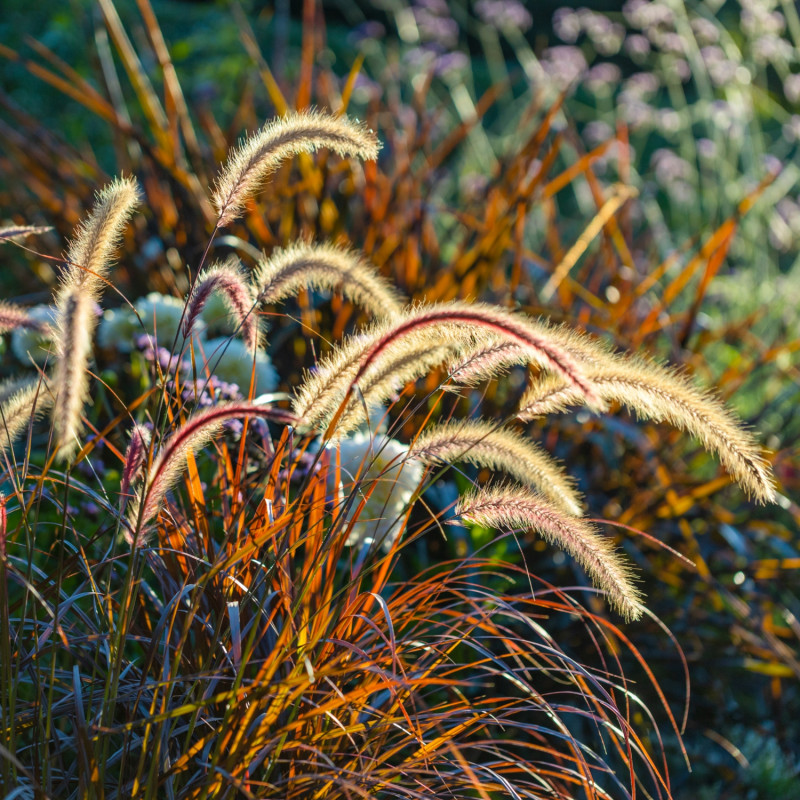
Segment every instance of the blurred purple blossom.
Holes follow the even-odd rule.
[[[533,24],[532,16],[522,3],[517,0],[479,0],[475,5],[475,12],[484,24],[495,28],[501,32],[511,30],[523,32],[528,30]]]
[[[575,84],[585,73],[588,65],[581,49],[574,46],[561,45],[549,48],[544,51],[540,62],[543,69],[559,89],[563,90]]]
[[[677,181],[688,181],[694,178],[694,169],[691,164],[667,148],[658,148],[651,157],[650,164],[654,171],[657,182],[665,187]]]
[[[602,120],[591,120],[583,129],[583,139],[589,146],[594,147],[612,138],[614,134],[613,128],[606,122]]]
[[[719,41],[720,34],[719,29],[712,21],[702,17],[696,17],[691,20],[691,25],[696,41],[700,47],[715,44]]]
[[[800,103],[800,73],[788,75],[783,82],[783,88],[786,98],[790,103],[795,105]]]
[[[640,34],[629,34],[625,40],[624,47],[626,53],[631,59],[637,63],[641,63],[651,53],[651,45],[648,38]]]
[[[582,24],[579,15],[573,10],[569,8],[559,8],[554,13],[552,19],[552,23],[554,31],[561,40],[569,44],[574,44],[578,39],[582,31]]]
[[[621,82],[622,76],[620,68],[615,64],[608,62],[601,62],[592,66],[585,75],[585,85],[590,91],[594,92],[606,90],[610,87],[615,87]]]
[[[420,38],[423,42],[435,43],[447,50],[454,48],[457,44],[459,39],[459,25],[450,15],[448,4],[442,0],[417,0],[416,4],[411,9],[419,32]]]
[[[660,27],[671,28],[674,24],[674,13],[671,8],[655,0],[627,0],[622,9],[625,18],[631,27],[647,31]]]
[[[444,77],[450,74],[462,72],[469,66],[469,58],[463,53],[458,51],[454,51],[438,56],[433,63],[433,72],[438,77]]]
[[[717,146],[711,139],[703,137],[697,140],[696,147],[698,155],[701,159],[710,160],[715,159],[717,155]]]

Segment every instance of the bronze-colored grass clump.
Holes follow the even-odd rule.
[[[572,662],[544,628],[543,617],[559,614],[581,616],[601,650],[617,651],[616,628],[524,569],[471,555],[393,587],[391,581],[403,548],[456,513],[463,521],[488,528],[532,531],[571,555],[626,622],[640,617],[645,609],[630,566],[600,529],[583,518],[584,503],[568,471],[525,433],[519,422],[580,403],[598,412],[620,402],[649,418],[669,422],[695,435],[759,501],[773,499],[772,477],[753,440],[727,410],[669,369],[614,352],[585,336],[491,304],[460,301],[410,304],[355,251],[338,245],[299,243],[275,250],[249,273],[235,260],[197,267],[180,323],[191,356],[198,317],[211,294],[219,293],[252,355],[268,347],[258,319],[263,308],[308,288],[339,292],[374,318],[317,361],[290,394],[223,401],[169,375],[124,409],[113,423],[82,440],[81,418],[87,411],[96,309],[125,225],[140,195],[130,178],[107,187],[72,242],[58,289],[55,364],[37,380],[0,387],[5,450],[50,403],[56,454],[90,455],[98,442],[113,439],[120,420],[130,420],[129,432],[108,449],[120,462],[118,501],[109,501],[106,486],[86,491],[104,521],[88,550],[70,543],[70,586],[51,593],[60,605],[36,624],[38,648],[68,646],[58,685],[68,694],[49,708],[58,726],[76,725],[80,766],[56,765],[47,792],[110,793],[118,769],[115,796],[233,797],[369,797],[397,790],[398,796],[502,796],[514,784],[513,795],[568,798],[579,785],[602,797],[594,778],[604,762],[569,731],[572,714],[593,720],[605,747],[629,768],[640,758],[656,786],[666,786],[623,706],[636,700],[610,660],[597,673]],[[374,159],[378,137],[343,117],[302,111],[273,121],[231,153],[214,190],[215,230],[234,221],[281,160],[325,146],[342,155]],[[436,418],[444,391],[477,385],[518,363],[537,373],[510,419],[455,418],[427,423],[403,437],[404,396]],[[461,476],[472,487],[442,509],[432,497],[444,467],[459,464],[506,474],[507,484]],[[40,736],[39,691],[7,724],[17,737]],[[533,591],[492,590],[503,570],[525,579]],[[25,310],[4,303],[0,323],[9,328],[27,325]],[[34,503],[19,491],[20,530],[35,528]],[[58,495],[59,537],[72,524],[70,503]],[[417,381],[446,374],[428,397],[415,395]],[[341,463],[344,447],[364,444],[347,476]],[[49,462],[37,478],[41,498],[51,499]],[[373,431],[376,409],[387,406],[387,432]],[[380,529],[392,531],[383,553],[376,537],[355,534]],[[136,661],[126,655],[126,636],[138,647]],[[68,495],[70,483],[59,474],[53,484]],[[109,549],[94,561],[99,540]],[[92,679],[79,672],[88,658]],[[288,395],[292,410],[276,407]]]

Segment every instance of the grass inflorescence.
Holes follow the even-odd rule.
[[[572,797],[578,787],[598,798],[641,782],[669,797],[668,778],[652,758],[637,699],[617,659],[621,647],[641,661],[635,646],[602,610],[592,610],[513,559],[501,561],[472,546],[463,557],[408,574],[410,549],[442,535],[528,541],[534,533],[574,558],[595,592],[630,621],[647,613],[632,567],[603,530],[583,517],[584,503],[568,471],[514,421],[577,402],[601,411],[609,401],[628,403],[642,414],[686,429],[717,454],[736,480],[763,501],[772,498],[767,464],[732,414],[675,373],[598,345],[592,339],[489,303],[429,302],[410,304],[363,257],[336,245],[301,243],[276,251],[249,273],[238,262],[196,266],[184,303],[154,302],[137,354],[139,393],[122,396],[137,383],[118,381],[118,393],[92,371],[97,302],[139,191],[129,178],[107,187],[73,241],[55,297],[57,327],[50,357],[35,380],[7,386],[0,403],[9,490],[0,519],[0,637],[4,667],[0,767],[3,788],[36,797],[243,797],[500,796]],[[273,346],[260,328],[263,310],[305,289],[339,290],[377,319],[332,348],[289,392],[253,393],[258,353]],[[377,156],[377,139],[347,119],[317,112],[276,119],[232,153],[217,182],[213,231],[232,221],[281,160],[322,147],[368,159]],[[517,364],[537,372],[521,403],[507,419],[456,418],[435,423],[433,410],[459,388],[459,375],[471,364],[467,384]],[[603,669],[577,662],[547,629],[555,621],[578,622],[589,632]],[[203,314],[217,296],[231,332],[212,353],[203,338]],[[238,384],[214,377],[236,335],[244,339]],[[25,309],[3,305],[7,328],[29,325]],[[459,463],[490,473],[448,477]],[[35,420],[52,403],[50,432]],[[100,390],[110,406],[97,409],[88,401]],[[431,381],[427,396],[416,396],[415,383]],[[680,735],[667,703],[661,711]],[[553,390],[565,397],[545,409]]]

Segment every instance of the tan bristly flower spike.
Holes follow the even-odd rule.
[[[567,515],[530,490],[514,486],[502,486],[489,489],[483,489],[461,499],[456,508],[456,513],[466,520],[491,528],[532,529],[544,537],[547,541],[572,555],[586,571],[596,587],[604,591],[610,603],[628,620],[638,619],[642,613],[641,594],[631,580],[631,568],[615,550],[613,543],[584,520]]]
[[[583,396],[587,405],[597,410],[604,409],[604,403],[595,392],[591,383],[584,377],[583,368],[569,350],[550,335],[550,328],[520,314],[514,314],[501,308],[479,303],[472,304],[455,302],[441,305],[424,305],[414,309],[396,323],[365,355],[354,380],[356,384],[375,361],[381,358],[383,353],[404,337],[428,327],[439,329],[445,326],[459,326],[465,331],[464,346],[469,344],[467,336],[471,336],[473,341],[479,339],[474,331],[482,331],[484,336],[503,339],[520,346],[526,351],[529,361],[561,376]]]
[[[256,193],[264,181],[282,161],[301,152],[312,152],[319,148],[329,148],[341,156],[357,156],[365,160],[377,159],[379,143],[375,134],[363,126],[345,118],[314,111],[292,112],[270,122],[232,151],[217,181],[212,201],[219,215],[218,226],[223,227],[241,215],[247,200]]]
[[[261,331],[256,306],[256,299],[237,258],[233,257],[226,261],[211,266],[203,270],[199,275],[188,301],[183,325],[184,337],[188,339],[194,324],[211,296],[215,292],[221,294],[230,315],[240,330],[244,343],[251,352],[255,352],[261,344]]]
[[[406,384],[419,378],[458,353],[461,347],[471,345],[476,331],[480,333],[480,328],[442,324],[435,326],[425,326],[407,332],[391,344],[360,378],[357,392],[351,392],[355,378],[365,358],[398,324],[395,318],[374,324],[362,333],[352,337],[319,362],[318,368],[305,376],[292,405],[302,430],[324,431],[339,412],[341,404],[349,397],[348,407],[342,409],[333,438],[341,437],[364,423],[364,409],[380,405]]]
[[[7,382],[0,386],[0,453],[5,452],[25,429],[30,422],[46,410],[52,404],[52,398],[37,377],[27,381],[13,380]]]
[[[571,479],[548,453],[513,430],[482,420],[461,421],[457,420],[428,429],[411,444],[409,457],[418,459],[427,464],[442,462],[450,463],[461,461],[481,467],[502,471],[513,477],[521,483],[541,492],[549,501],[566,513],[572,516],[582,516],[581,502]]]
[[[277,249],[268,260],[260,262],[253,281],[261,303],[274,303],[296,294],[302,289],[339,291],[350,301],[365,309],[374,317],[379,319],[399,315],[406,303],[393,286],[385,280],[361,257],[349,249],[329,244],[296,243],[285,249]]]
[[[50,326],[45,322],[30,317],[26,309],[11,303],[0,301],[0,334],[20,328],[26,328],[34,330],[43,334],[48,334],[50,331]]]
[[[56,293],[56,363],[53,389],[55,396],[53,420],[59,457],[68,457],[76,445],[82,410],[88,394],[88,379],[87,366],[91,350],[93,333],[97,322],[93,304],[103,290],[103,278],[109,270],[125,226],[141,197],[136,180],[123,178],[113,182],[98,193],[96,203],[90,215],[79,227],[68,249],[67,262],[60,276],[60,284]]]
[[[10,226],[0,228],[0,243],[10,241],[15,241],[26,238],[31,235],[39,235],[50,231],[53,227],[43,226]]]
[[[674,371],[638,357],[626,357],[598,348],[598,359],[593,363],[585,362],[586,374],[600,396],[606,401],[619,403],[636,412],[639,417],[656,421],[665,421],[699,439],[705,448],[716,453],[724,466],[746,492],[760,502],[774,502],[775,493],[773,476],[754,439],[718,400],[694,387],[686,377]],[[559,376],[546,376],[537,380],[521,399],[518,417],[523,420],[564,410],[583,402],[576,391]]]
[[[172,487],[184,469],[188,457],[210,442],[220,431],[224,422],[230,418],[265,417],[287,424],[294,424],[295,418],[287,412],[244,401],[221,404],[193,413],[180,428],[175,431],[164,444],[147,473],[143,501],[138,496],[131,502],[128,519],[132,529],[140,524],[140,532],[145,530],[149,521],[156,515],[166,494]]]
[[[56,339],[56,362],[53,386],[55,401],[52,412],[53,424],[59,458],[69,457],[78,444],[77,437],[80,431],[82,410],[88,395],[89,377],[87,367],[92,345],[92,336],[96,323],[93,297],[82,287],[78,287],[68,294],[59,298]]]
[[[97,201],[90,215],[79,227],[68,248],[66,269],[62,275],[62,294],[79,287],[91,292],[93,299],[97,299],[102,289],[102,279],[109,270],[123,231],[132,213],[140,200],[140,189],[134,178],[121,178],[108,185],[97,194]]]

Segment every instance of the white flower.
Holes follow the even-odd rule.
[[[133,303],[138,315],[128,306],[105,311],[98,332],[98,342],[101,347],[112,347],[121,352],[131,352],[138,337],[146,333],[154,339],[153,345],[171,348],[180,327],[185,303],[181,299],[153,292]],[[199,320],[194,327],[194,335],[202,335],[205,327]],[[183,347],[184,340],[182,334],[178,339],[178,348]]]
[[[151,292],[144,298],[137,300],[134,306],[141,319],[141,325],[137,324],[138,333],[144,332],[154,337],[156,344],[165,347],[171,347],[178,333],[182,320],[185,304],[183,300],[167,295],[162,295],[156,292]],[[195,326],[195,334],[201,334],[200,330]],[[183,341],[182,334],[179,338],[179,346]]]
[[[243,395],[247,395],[250,385],[253,362],[253,355],[239,338],[223,337],[202,342],[202,349],[210,372],[224,382],[237,384]],[[267,354],[258,350],[255,356],[255,379],[256,383],[254,396],[273,391],[278,387],[278,375]]]
[[[44,364],[50,353],[51,338],[38,331],[27,328],[16,328],[11,335],[11,348],[16,357],[22,362],[30,366],[31,357],[38,366]],[[37,321],[47,323],[51,326],[55,326],[56,310],[53,306],[40,305],[26,309],[28,316]]]
[[[358,494],[352,501],[348,521],[352,519],[363,497],[370,496],[352,527],[346,543],[349,547],[380,542],[387,551],[401,533],[409,504],[422,479],[423,467],[421,463],[407,458],[408,446],[381,434],[360,432],[328,447],[331,451],[331,477],[335,475],[337,448],[341,473],[341,485],[337,488],[342,500],[354,491]],[[354,479],[360,468],[362,472],[354,486]]]
[[[232,335],[236,333],[239,326],[232,318],[224,299],[219,292],[212,292],[203,307],[200,313],[199,318],[207,327],[208,334],[225,335]]]
[[[108,309],[104,311],[102,319],[98,327],[97,336],[98,345],[102,348],[113,348],[120,352],[130,352],[133,348],[136,336],[142,332],[138,320],[129,307],[125,306],[117,309]]]

